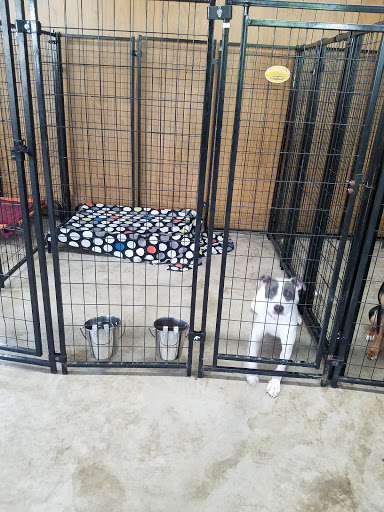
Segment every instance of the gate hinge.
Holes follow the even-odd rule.
[[[30,34],[34,33],[41,34],[41,24],[39,21],[33,20],[15,20],[15,31],[18,33],[26,33]]]
[[[210,20],[228,20],[232,19],[232,6],[228,5],[224,6],[211,6],[207,8],[207,19]]]
[[[329,361],[331,365],[332,366],[336,367],[336,368],[342,365],[344,361],[343,360],[336,357],[337,356],[328,355],[327,357],[327,361]]]
[[[65,355],[60,355],[59,353],[55,353],[55,354],[49,356],[49,358],[52,362],[53,361],[63,364],[66,364],[67,362],[67,356]]]
[[[24,154],[28,153],[28,149],[23,140],[15,140],[14,142],[14,146],[10,148],[11,152],[11,157],[12,161],[17,159],[17,154],[21,154],[21,158],[24,159]]]
[[[213,60],[212,58],[212,65],[218,65],[219,63],[219,59],[214,58]]]

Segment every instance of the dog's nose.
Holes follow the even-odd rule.
[[[274,308],[275,312],[279,314],[283,312],[284,308],[283,306],[279,305],[275,305]]]

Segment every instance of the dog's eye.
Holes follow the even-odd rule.
[[[268,297],[271,299],[275,297],[277,293],[277,288],[270,288],[269,292]]]
[[[285,291],[284,296],[286,300],[290,301],[294,299],[294,295],[293,293],[289,291]]]

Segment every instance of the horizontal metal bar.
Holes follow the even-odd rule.
[[[280,20],[256,19],[248,19],[248,24],[251,26],[263,26],[270,27],[293,28],[306,29],[329,30],[350,31],[373,32],[384,32],[384,25],[372,24],[353,24],[339,23],[317,22],[308,21]]]
[[[261,48],[282,49],[290,49],[294,51],[296,47],[294,46],[281,45],[263,44],[259,44],[247,43],[245,48]],[[241,43],[233,42],[229,42],[227,47],[239,47]]]
[[[0,360],[10,361],[13,362],[27,364],[49,367],[50,365],[49,361],[41,359],[35,359],[27,357],[19,356],[8,354],[0,354]]]
[[[235,5],[246,5],[254,7],[264,7],[285,8],[292,9],[315,10],[336,11],[353,12],[384,13],[384,6],[368,5],[362,5],[350,4],[352,5],[342,4],[320,3],[296,1],[284,0],[228,0],[228,4]]]
[[[143,40],[158,41],[177,42],[188,43],[207,44],[206,40],[195,39],[179,38],[156,37],[151,36],[139,35],[140,39]]]
[[[322,374],[307,374],[294,372],[258,369],[254,370],[242,368],[230,367],[223,367],[203,366],[203,372],[206,371],[212,372],[227,373],[252,374],[259,375],[274,376],[285,377],[315,379],[321,380]]]
[[[88,39],[101,40],[108,40],[127,41],[131,41],[132,37],[112,36],[105,36],[86,34],[77,34],[63,33],[59,32],[61,33],[56,33],[60,36],[66,38]]]
[[[309,44],[304,44],[300,46],[297,47],[297,50],[300,51],[304,50],[308,50],[315,47],[320,45],[324,46],[335,43],[350,39],[351,36],[349,31],[348,33],[339,34],[335,36],[317,41]],[[331,50],[339,50],[343,52],[346,50],[343,48],[335,48]]]
[[[144,362],[142,363],[138,362],[134,363],[122,362],[100,362],[90,361],[88,362],[85,361],[81,362],[68,362],[65,366],[74,368],[78,367],[109,368],[165,368],[182,369],[186,369],[187,365],[186,363],[159,363],[155,362],[151,363],[150,362],[146,363]]]
[[[254,357],[244,356],[229,355],[223,354],[218,354],[217,359],[220,360],[227,360],[239,362],[255,362],[265,364],[283,364],[289,366],[295,366],[313,368],[317,368],[314,362],[312,363],[288,360],[285,360],[273,358]]]
[[[358,378],[347,377],[343,376],[338,378],[338,382],[348,383],[355,384],[367,385],[384,387],[384,381],[366,379]]]
[[[36,349],[31,349],[23,347],[14,346],[10,345],[6,345],[0,344],[0,350],[15,352],[25,354],[33,355],[37,355]]]

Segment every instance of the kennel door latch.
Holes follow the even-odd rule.
[[[227,5],[225,6],[211,6],[207,8],[207,19],[210,20],[228,20],[232,19],[232,7],[231,5]]]
[[[33,20],[15,20],[15,31],[18,33],[26,33],[30,34],[34,33],[41,34],[41,24],[39,21]]]

